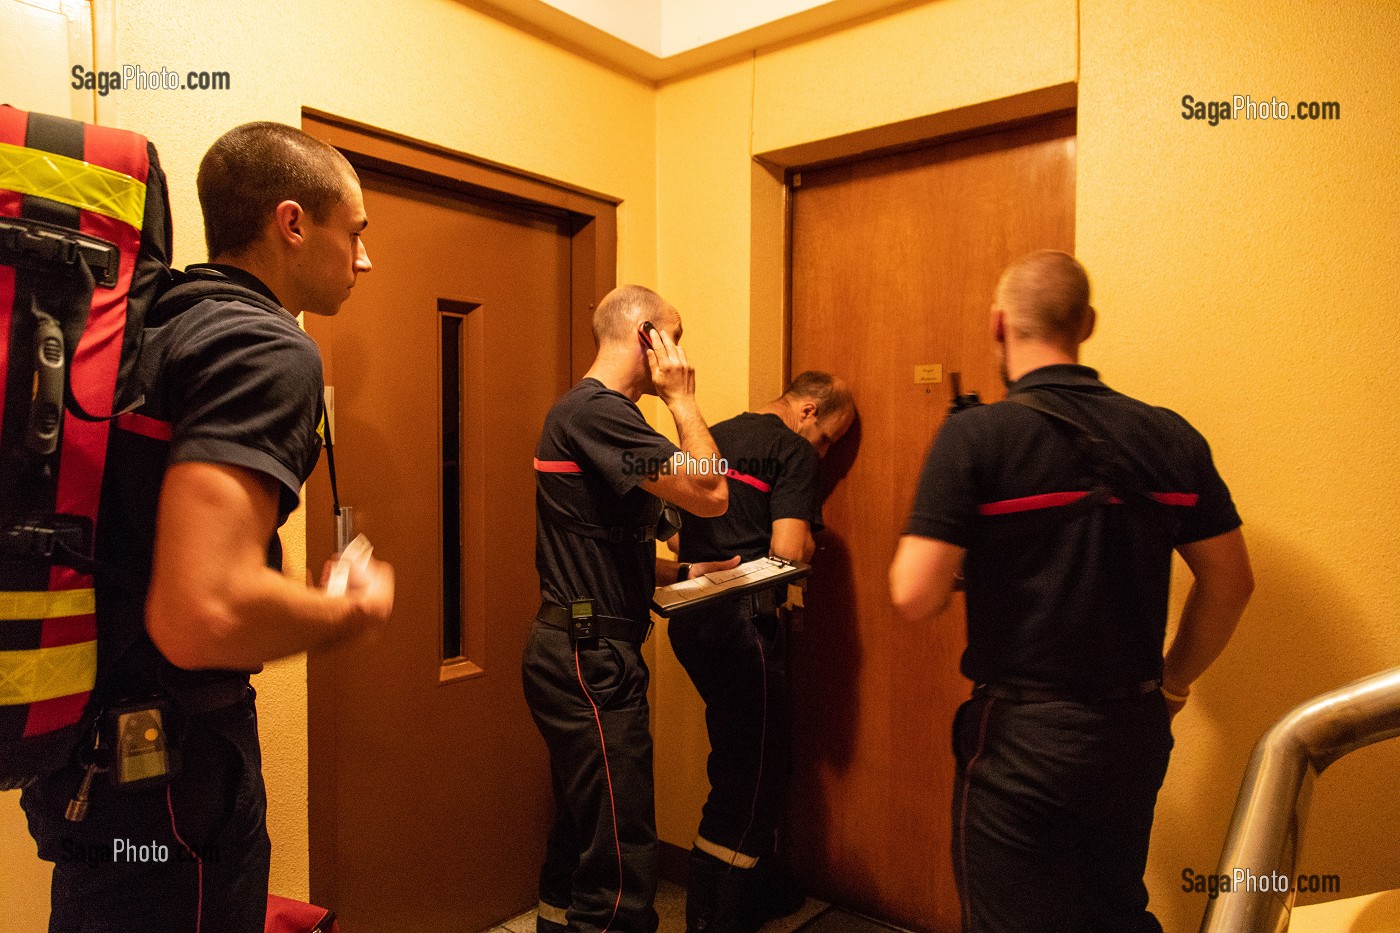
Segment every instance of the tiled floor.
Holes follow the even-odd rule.
[[[658,933],[682,933],[685,929],[685,889],[663,880],[658,889],[655,906],[660,918]],[[791,933],[825,909],[827,904],[808,897],[803,908],[791,916],[774,921],[763,927],[763,933]],[[529,910],[484,933],[535,933],[535,910]]]

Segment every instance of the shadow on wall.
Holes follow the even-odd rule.
[[[1203,891],[1186,891],[1188,869],[1195,875],[1215,873],[1242,777],[1255,743],[1280,718],[1301,702],[1392,665],[1395,659],[1366,655],[1357,637],[1356,620],[1362,617],[1344,582],[1328,575],[1294,544],[1297,535],[1251,523],[1244,527],[1258,584],[1255,595],[1226,652],[1209,671],[1173,727],[1176,742],[1171,766],[1157,805],[1156,827],[1181,823],[1198,829],[1183,846],[1153,846],[1147,881],[1154,894],[1152,908],[1168,929],[1197,930],[1209,896]],[[1314,829],[1332,818],[1363,826],[1366,813],[1393,810],[1391,783],[1364,750],[1332,766],[1315,785],[1308,824]],[[1297,871],[1342,874],[1342,897],[1396,885],[1400,879],[1384,882],[1386,871],[1366,845],[1351,844],[1344,852],[1334,843],[1323,849],[1308,843],[1315,830],[1304,837]],[[1187,786],[1182,775],[1207,772],[1211,780]],[[1178,574],[1188,582],[1191,574],[1179,565]]]
[[[818,548],[806,598],[807,605],[821,608],[798,618],[790,644],[789,668],[793,707],[792,745],[794,761],[807,769],[793,774],[787,813],[786,858],[801,878],[815,879],[821,866],[840,865],[847,886],[862,890],[875,890],[875,873],[851,858],[851,853],[823,852],[840,833],[826,829],[843,816],[832,810],[833,777],[846,773],[854,763],[857,736],[852,724],[860,720],[859,674],[863,661],[855,602],[856,584],[848,542],[839,532],[831,530],[816,534]],[[830,449],[821,463],[819,497],[823,503],[850,471],[860,448],[861,426],[858,415],[846,435]],[[813,894],[831,896],[819,885]],[[842,664],[831,666],[829,658],[842,658]]]

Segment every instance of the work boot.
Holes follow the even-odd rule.
[[[564,933],[567,924],[558,921],[563,919],[567,908],[563,908],[552,905],[548,905],[541,901],[540,903],[541,909],[537,911],[536,922],[536,933]],[[550,913],[553,917],[545,917],[546,913]]]
[[[801,910],[805,903],[805,895],[787,876],[778,865],[774,856],[770,855],[759,859],[758,864],[746,873],[747,879],[746,899],[751,916],[754,929],[770,921],[789,916]]]
[[[691,852],[686,905],[687,933],[754,933],[762,922],[755,923],[751,911],[745,909],[744,897],[748,870],[734,867],[694,847]]]

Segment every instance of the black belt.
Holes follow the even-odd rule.
[[[589,620],[590,638],[605,638],[628,642],[638,647],[645,642],[650,633],[652,626],[651,619],[641,622],[625,618],[597,615],[592,615]],[[543,601],[537,614],[537,619],[548,626],[566,631],[573,635],[573,621],[570,610],[565,607]]]
[[[974,698],[987,697],[1018,703],[1070,702],[1095,703],[1122,701],[1154,692],[1160,688],[1160,679],[1154,679],[1102,692],[1091,692],[1051,686],[1025,686],[993,683],[977,684],[973,691]]]
[[[202,716],[221,711],[241,703],[253,695],[252,689],[247,680],[239,679],[231,679],[173,691],[176,702],[184,712],[191,716]]]

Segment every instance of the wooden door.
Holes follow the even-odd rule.
[[[443,187],[360,167],[369,225],[364,239],[372,264],[336,318],[306,320],[322,350],[333,397],[337,468],[342,503],[351,507],[378,554],[396,566],[397,598],[393,616],[378,639],[312,655],[309,661],[312,898],[338,911],[343,928],[363,933],[462,931],[474,933],[535,904],[537,875],[552,807],[547,755],[522,698],[520,664],[527,632],[540,598],[534,563],[534,478],[530,459],[547,409],[571,382],[574,274],[571,237],[578,220],[562,213],[470,197]],[[322,468],[308,490],[308,566],[319,569],[334,542],[328,481]]]
[[[798,875],[814,893],[915,930],[956,931],[961,918],[951,866],[952,714],[971,689],[957,669],[966,634],[962,598],[931,627],[915,631],[899,623],[888,600],[887,569],[907,517],[923,457],[949,406],[948,374],[955,371],[988,402],[1005,395],[989,338],[988,310],[998,274],[1010,259],[1035,248],[1073,249],[1075,119],[1071,115],[904,153],[804,172],[792,179],[791,372],[825,368],[850,379],[861,415],[855,443],[832,453],[850,464],[827,464],[847,473],[825,502],[826,535],[816,559],[803,632],[794,636],[795,765],[786,846]],[[917,383],[916,366],[941,366],[941,383]]]

